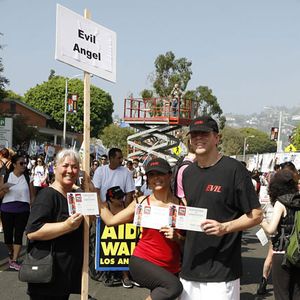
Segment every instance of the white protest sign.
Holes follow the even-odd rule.
[[[116,33],[90,20],[85,18],[66,8],[58,4],[57,3],[56,22],[56,44],[55,59],[112,82],[116,82]]]
[[[0,146],[8,148],[8,147],[12,147],[12,143],[13,127],[13,119],[11,118],[0,117]]]
[[[52,146],[48,146],[47,151],[47,156],[52,157],[54,156],[55,152],[55,148]]]

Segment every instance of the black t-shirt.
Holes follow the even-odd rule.
[[[81,225],[78,229],[74,231],[54,239],[54,255],[55,263],[54,268],[55,278],[53,282],[45,284],[28,284],[28,293],[34,295],[46,295],[57,296],[75,293],[79,294],[81,290],[81,277],[83,258],[83,233],[82,229],[83,225]],[[49,187],[44,189],[39,192],[33,204],[27,225],[26,230],[27,233],[34,232],[41,228],[46,223],[61,222],[65,220],[69,217],[68,211],[67,200],[64,196],[53,188]],[[41,258],[49,254],[51,241],[35,241],[28,246],[33,249],[32,256]]]
[[[207,208],[207,219],[212,219],[220,222],[224,222],[239,218],[243,214],[248,213],[255,208],[259,208],[260,205],[248,172],[242,164],[234,159],[227,157],[222,157],[216,165],[206,168],[200,168],[195,162],[183,172],[183,186],[188,206],[203,208]],[[221,237],[213,236],[209,236],[201,232],[191,231],[187,231],[186,236],[182,269],[181,274],[182,278],[190,281],[209,282],[226,282],[240,278],[242,273],[241,252],[241,236],[242,232],[238,232],[227,234]]]

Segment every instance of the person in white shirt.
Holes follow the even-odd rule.
[[[119,186],[126,195],[125,198],[126,204],[130,203],[133,199],[133,195],[135,188],[133,177],[126,167],[122,167],[123,158],[122,151],[118,148],[111,148],[108,154],[109,160],[109,164],[97,168],[94,174],[93,180],[93,184],[97,192],[100,197],[101,201],[106,202],[106,193],[108,189],[115,186]]]
[[[48,178],[48,168],[45,163],[43,157],[38,157],[37,162],[37,164],[33,167],[32,171],[33,183],[34,189],[36,194],[43,188],[48,186],[47,182]]]
[[[3,200],[1,206],[1,217],[3,225],[4,236],[4,240],[9,252],[9,268],[19,271],[20,267],[18,260],[22,246],[23,235],[30,211],[30,207],[33,196],[33,191],[32,186],[30,183],[29,176],[26,172],[26,162],[24,157],[19,155],[14,155],[11,160],[11,165],[10,172],[5,176],[4,181],[0,188],[0,196],[3,196]]]
[[[123,160],[123,156],[122,151],[118,148],[111,148],[108,153],[109,163],[108,165],[104,165],[97,168],[94,174],[93,180],[93,184],[96,190],[96,191],[102,202],[106,202],[107,196],[107,190],[114,187],[115,188],[119,187],[121,191],[123,191],[125,195],[123,199],[123,206],[124,208],[132,202],[133,198],[133,194],[135,190],[135,187],[132,173],[128,169],[122,165]],[[129,278],[128,272],[122,272],[122,283],[124,288],[132,288],[133,284]],[[107,284],[111,285],[112,283],[108,279]]]

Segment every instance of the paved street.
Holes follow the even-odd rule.
[[[272,285],[268,284],[268,293],[265,297],[257,296],[256,294],[257,284],[260,279],[264,260],[267,250],[267,246],[263,247],[260,245],[255,235],[258,228],[256,228],[248,232],[245,232],[243,240],[243,245],[242,249],[243,259],[244,274],[241,280],[241,300],[248,300],[253,299],[257,300],[262,299],[273,299]],[[8,269],[7,260],[7,251],[3,242],[3,234],[0,234],[0,298],[2,300],[10,300],[29,299],[26,295],[26,285],[18,280],[17,272]],[[110,288],[112,287],[104,287],[102,283],[91,280],[89,282],[89,294],[99,300],[117,299],[140,300],[145,299],[148,293],[146,289],[134,287],[133,289],[125,289],[121,286]],[[70,297],[71,300],[79,300],[81,296],[73,296]]]

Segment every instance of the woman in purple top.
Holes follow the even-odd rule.
[[[9,252],[9,268],[19,270],[20,266],[17,261],[21,250],[23,235],[30,211],[30,205],[33,194],[33,188],[30,187],[29,180],[29,176],[26,172],[26,164],[24,156],[14,155],[11,160],[10,172],[4,177],[4,182],[0,189],[3,200],[1,206],[1,216],[4,234],[4,240]]]

